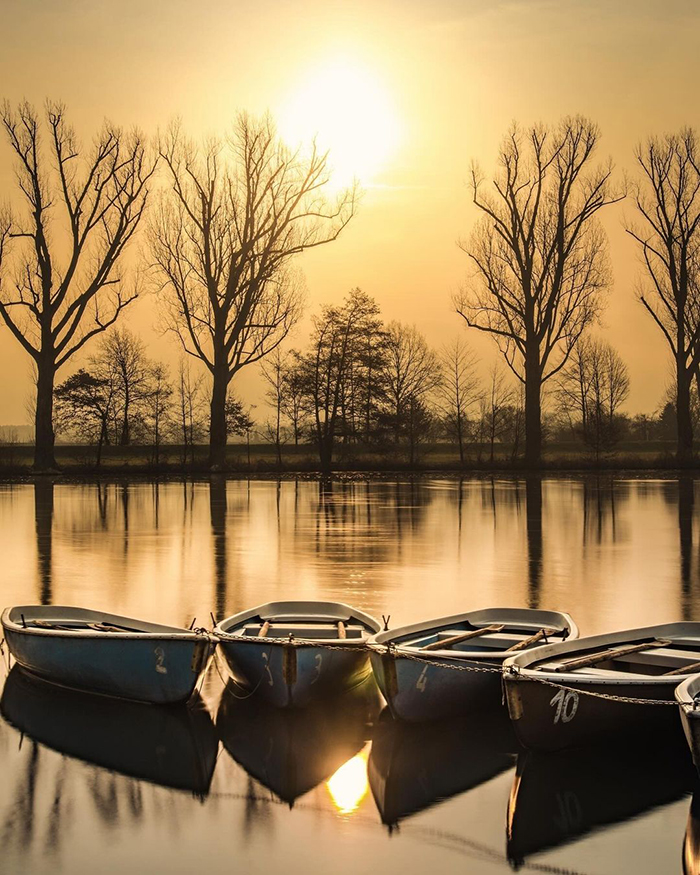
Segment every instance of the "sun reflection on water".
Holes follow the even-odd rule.
[[[327,781],[326,785],[334,804],[341,814],[351,814],[356,810],[368,791],[369,785],[367,774],[367,751],[362,751],[343,764]]]

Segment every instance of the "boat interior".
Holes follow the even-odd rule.
[[[413,648],[428,652],[450,650],[455,652],[512,653],[534,646],[561,641],[567,637],[568,629],[543,627],[535,623],[500,623],[496,622],[482,626],[475,626],[466,621],[444,628],[436,627],[413,632],[396,640],[400,646]]]
[[[291,635],[295,638],[321,640],[365,639],[373,631],[356,618],[351,617],[344,620],[335,620],[330,617],[316,617],[284,615],[277,618],[265,619],[260,616],[248,618],[242,626],[226,631],[246,637],[260,637],[272,639],[287,639]]]
[[[670,638],[661,636],[633,641],[611,642],[586,650],[578,650],[571,653],[551,656],[532,665],[535,670],[550,673],[571,673],[604,678],[622,674],[628,674],[665,677],[681,676],[700,671],[700,638]]]
[[[90,610],[56,606],[17,606],[9,611],[9,621],[22,629],[74,632],[102,632],[110,634],[180,634],[188,631],[184,629]]]

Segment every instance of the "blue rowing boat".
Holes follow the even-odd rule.
[[[321,698],[353,687],[365,680],[371,672],[366,645],[368,638],[381,627],[373,617],[345,604],[319,601],[285,601],[262,605],[223,620],[214,629],[232,677],[240,686],[279,707],[303,707]]]
[[[545,642],[560,641],[578,636],[578,629],[569,615],[561,612],[508,608],[495,608],[469,612],[384,631],[372,637],[368,643],[372,668],[379,686],[394,716],[412,722],[449,718],[501,703],[501,667],[504,660],[513,654]]]
[[[216,647],[216,639],[202,631],[192,631],[80,608],[57,606],[15,606],[4,611],[1,620],[6,641],[13,656],[22,667],[46,679],[70,688],[155,704],[182,702],[190,698]]]

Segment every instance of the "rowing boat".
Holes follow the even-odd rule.
[[[397,628],[377,634],[369,640],[371,664],[378,684],[394,716],[409,721],[437,720],[468,713],[476,708],[500,705],[501,700],[501,665],[508,655],[534,646],[541,641],[558,641],[577,636],[578,630],[570,616],[566,613],[526,609],[494,608],[465,613]]]
[[[696,767],[700,770],[700,673],[691,676],[678,685],[674,693],[678,705],[684,732]]]
[[[31,605],[8,608],[3,612],[1,620],[9,650],[22,667],[46,679],[70,688],[154,704],[164,704],[185,701],[191,697],[216,645],[216,639],[201,631],[193,631],[76,607]]]
[[[401,820],[447,799],[475,788],[513,767],[519,747],[504,708],[447,721],[434,721],[426,723],[410,723],[395,720],[386,707],[375,724],[368,766],[368,775],[371,790],[383,823],[392,830]]]
[[[132,778],[170,788],[189,791],[202,800],[208,795],[218,752],[218,737],[210,715],[200,696],[196,693],[187,704],[156,707],[140,702],[124,701],[65,688],[43,680],[15,664],[8,675],[0,701],[0,712],[5,720],[30,739],[67,756]]]
[[[371,672],[365,642],[381,627],[374,618],[346,604],[320,601],[285,601],[262,605],[222,620],[214,629],[232,677],[240,686],[279,707],[303,707],[321,698],[355,686],[365,680]]]
[[[542,751],[584,745],[625,732],[636,733],[640,725],[647,729],[677,724],[678,719],[674,696],[675,686],[700,669],[700,622],[676,622],[582,638],[577,641],[546,645],[511,657],[504,662],[503,673],[509,712],[519,739],[524,746]]]

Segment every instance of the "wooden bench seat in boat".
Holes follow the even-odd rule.
[[[299,623],[289,622],[278,622],[272,619],[265,636],[271,639],[286,638],[291,632],[296,638],[326,639],[338,639],[339,631],[337,623],[309,623],[308,619],[302,626],[303,621]],[[367,633],[360,624],[344,624],[346,638],[360,638]],[[245,636],[255,637],[260,636],[262,627],[260,623],[246,625],[243,630]]]
[[[614,662],[618,665],[633,669],[636,664],[643,670],[644,667],[657,667],[664,670],[682,668],[700,660],[700,650],[687,650],[679,648],[666,647],[664,648],[656,648],[614,657]],[[576,673],[604,676],[610,676],[619,673],[612,669],[605,669],[594,665],[572,670]],[[551,661],[537,666],[544,671],[556,671],[565,661]]]
[[[534,633],[517,633],[496,632],[465,641],[446,648],[454,651],[465,650],[465,651],[482,649],[486,645],[490,650],[503,651],[524,640]],[[469,630],[463,629],[453,629],[448,631],[440,631],[436,637],[434,632],[416,639],[403,641],[400,645],[421,648],[425,645],[434,641],[446,640]],[[562,639],[558,637],[553,639],[558,641]]]

